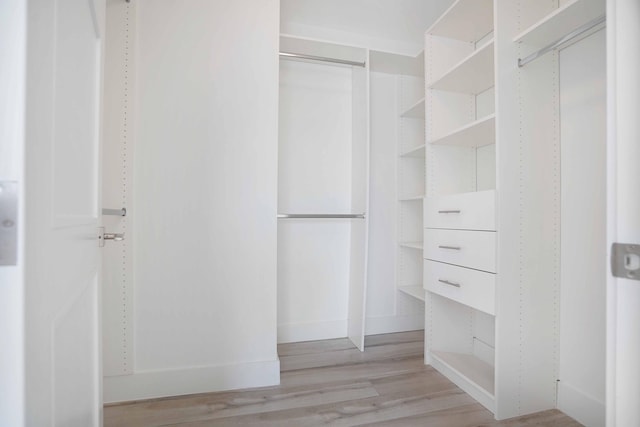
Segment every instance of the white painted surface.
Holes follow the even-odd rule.
[[[340,0],[324,0],[320,2],[313,0],[282,0],[281,31],[283,33],[372,48],[377,50],[415,55],[422,49],[422,39],[425,29],[451,4],[452,0],[438,0],[426,2],[419,0],[351,0],[347,2]]]
[[[495,314],[495,292],[496,274],[485,272],[429,260],[425,260],[424,269],[424,289],[465,305],[492,315]],[[444,283],[440,281],[446,281],[450,283]]]
[[[495,254],[496,246],[496,232],[433,229],[427,228],[424,231],[424,258],[428,259],[494,273],[496,272],[496,258]]]
[[[103,372],[104,376],[131,374],[134,368],[133,279],[133,253],[134,231],[133,218],[135,214],[133,181],[135,130],[135,66],[137,58],[136,51],[136,2],[126,2],[118,0],[108,0],[106,10],[106,23],[108,30],[105,46],[105,87],[109,89],[104,94],[102,169],[102,204],[105,208],[116,209],[126,208],[129,214],[125,217],[103,215],[102,221],[107,232],[124,233],[125,240],[105,247],[103,251],[102,289],[103,307]]]
[[[427,197],[425,200],[425,218],[424,223],[426,228],[460,229],[473,230],[482,230],[495,231],[496,227],[496,192],[492,190],[485,191],[457,194],[446,196]]]
[[[351,157],[351,212],[363,212],[367,214],[364,220],[351,221],[350,250],[350,262],[348,312],[348,326],[347,337],[363,352],[364,350],[366,309],[368,278],[369,222],[370,194],[370,75],[368,66],[364,68],[358,67],[352,69],[352,111],[351,118],[352,122]],[[365,63],[369,63],[368,51]]]
[[[278,180],[278,211],[282,213],[352,213],[352,70],[346,67],[282,60],[280,64],[280,110]],[[362,220],[280,220],[278,224],[278,313],[279,343],[293,339],[297,341],[343,337],[347,336],[346,323],[349,313],[349,294],[352,222]],[[307,336],[301,336],[303,324],[308,332]],[[336,329],[341,324],[346,328]]]
[[[603,426],[605,421],[606,285],[606,264],[600,261],[606,258],[606,67],[605,31],[599,32],[565,49],[560,52],[561,182],[561,263],[559,390],[558,408],[583,424],[590,426]]]
[[[0,97],[3,101],[0,105],[0,181],[14,181],[19,183],[19,200],[23,200],[24,164],[23,160],[25,121],[24,112],[26,76],[27,10],[26,3],[21,0],[12,0],[0,2],[0,71]],[[24,261],[21,244],[17,266],[0,266],[0,349],[0,379],[0,425],[15,426],[23,426],[25,417],[24,382],[24,306],[23,281]],[[20,205],[18,223],[19,242],[24,242],[24,206]]]
[[[616,0],[607,2],[607,31],[608,119],[607,180],[607,249],[613,242],[628,243],[640,243],[640,228],[637,221],[640,216],[640,199],[637,186],[640,176],[637,160],[640,156],[640,124],[637,119],[640,108],[640,21],[640,6],[636,0]],[[615,279],[608,273],[607,281],[607,427],[616,427],[640,425],[640,407],[637,400],[640,395],[640,337],[638,326],[640,322],[640,282],[626,279]]]
[[[64,2],[30,1],[27,20],[28,26],[25,141],[24,265],[29,267],[24,272],[25,324],[25,425],[100,426],[102,414],[99,269],[100,261],[97,234],[99,219],[100,104],[102,89],[102,38],[104,34],[104,1],[75,0]]]
[[[135,176],[136,184],[134,246],[135,271],[134,320],[135,360],[133,376],[113,378],[105,383],[105,402],[138,397],[123,393],[122,381],[128,383],[127,389],[145,390],[157,396],[204,391],[197,374],[203,369],[218,372],[233,363],[240,366],[222,381],[212,374],[205,391],[273,384],[279,379],[276,346],[276,252],[278,21],[278,1],[215,1],[193,0],[177,8],[174,1],[138,1],[138,104]],[[182,383],[167,381],[155,388],[155,373],[162,377],[179,373],[192,380]],[[249,377],[241,375],[243,365],[248,366]],[[234,40],[234,48],[229,50],[229,40]],[[262,369],[249,369],[257,363]]]
[[[407,182],[404,186],[407,194],[417,195],[423,193],[423,173],[418,173],[418,168],[423,162],[423,157],[403,158],[397,161],[398,151],[402,142],[408,147],[424,142],[423,130],[421,136],[414,119],[398,119],[402,88],[411,85],[410,78],[387,73],[372,72],[371,79],[371,156],[369,258],[366,334],[377,334],[419,329],[424,328],[423,304],[412,297],[399,293],[396,286],[421,284],[422,261],[419,252],[397,247],[398,239],[419,239],[415,233],[421,233],[421,200],[398,202],[399,182],[416,178],[417,183]],[[403,215],[404,226],[400,227],[398,215]],[[403,167],[414,167],[415,171],[399,170]],[[396,209],[398,203],[402,203],[401,210]],[[421,285],[418,290],[423,293]]]

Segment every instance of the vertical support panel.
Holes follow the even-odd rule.
[[[105,56],[105,87],[103,116],[104,124],[102,202],[104,208],[114,209],[127,208],[127,217],[103,216],[103,225],[108,232],[122,233],[126,236],[124,241],[107,244],[103,250],[102,289],[103,297],[103,371],[105,376],[129,374],[133,372],[134,365],[133,330],[133,220],[135,213],[133,194],[133,167],[134,163],[135,119],[136,10],[138,2],[112,1],[107,4],[107,34]]]
[[[560,171],[558,99],[558,65],[556,53],[551,53],[522,69],[517,67],[517,60],[536,49],[513,42],[513,37],[530,24],[531,16],[542,16],[541,12],[527,9],[551,7],[547,2],[495,0],[495,30],[497,82],[496,93],[498,115],[496,129],[497,184],[498,260],[499,281],[496,291],[496,418],[502,419],[555,407],[559,331],[558,326],[559,294],[559,187]]]
[[[369,68],[370,64],[368,50],[366,56],[366,68],[354,67],[352,71],[352,88],[353,92],[352,109],[352,177],[351,206],[352,212],[363,212],[367,214],[365,220],[353,220],[351,226],[351,249],[349,301],[348,337],[360,350],[364,351],[364,341],[366,310],[367,267],[368,260],[369,206],[369,152],[370,128],[369,123],[370,109],[369,105],[370,81]]]

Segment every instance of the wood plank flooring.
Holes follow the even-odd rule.
[[[423,332],[419,331],[366,337],[366,352],[361,353],[346,339],[342,339],[280,345],[281,385],[272,387],[167,398],[105,406],[104,427],[215,426],[299,427],[324,425],[337,426],[351,426],[372,425],[378,426],[479,427],[575,427],[582,425],[556,410],[499,422],[493,420],[493,415],[432,368],[423,364]]]

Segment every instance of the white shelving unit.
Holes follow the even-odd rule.
[[[423,202],[425,191],[425,109],[424,86],[424,55],[418,55],[410,66],[406,66],[399,77],[398,106],[398,157],[397,161],[398,175],[398,241],[396,287],[398,292],[420,301],[423,305],[425,293],[421,286],[422,270],[421,256],[423,245]],[[419,71],[418,76],[414,71]]]
[[[548,14],[515,37],[514,41],[541,48],[559,39],[571,31],[600,17],[604,16],[606,11],[605,2],[601,0],[572,0]]]
[[[424,281],[427,322],[424,359],[490,410],[496,412],[494,355],[495,345],[495,317],[492,311],[496,273],[476,270],[476,260],[459,256],[460,250],[470,249],[479,242],[495,242],[495,192],[496,184],[496,163],[495,58],[496,44],[493,38],[494,1],[459,0],[427,31],[425,40],[426,108],[426,153],[429,175],[425,203],[425,234],[438,241],[429,241],[424,253]],[[489,252],[477,252],[495,265],[495,245],[484,245]],[[475,345],[478,339],[487,344],[482,347]]]
[[[458,0],[426,31],[425,39],[426,185],[424,262],[425,314],[425,360],[494,413],[498,420],[556,407],[559,362],[560,220],[559,62],[557,52],[550,52],[524,68],[518,68],[519,60],[605,15],[605,0],[568,0],[550,3],[534,0]]]
[[[436,145],[448,145],[466,147],[481,147],[495,143],[495,113],[463,126],[443,136],[436,138],[429,143]]]

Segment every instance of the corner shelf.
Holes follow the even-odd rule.
[[[414,286],[401,286],[396,289],[401,292],[417,299],[424,302],[425,300],[425,291],[421,285],[418,285]]]
[[[475,121],[453,131],[448,134],[430,141],[430,144],[437,145],[462,146],[465,147],[480,147],[493,144],[495,143],[495,114],[490,115]]]
[[[494,378],[495,372],[493,367],[470,354],[457,353],[432,350],[430,354],[433,360],[433,366],[440,371],[445,373],[448,378],[492,412],[495,412]]]
[[[400,154],[400,157],[424,157],[425,155],[425,144],[423,144],[419,146],[408,150]]]
[[[419,250],[423,250],[423,242],[401,242],[398,244],[402,247]]]
[[[482,47],[476,50],[453,67],[436,81],[429,85],[430,89],[473,94],[478,94],[494,86],[494,41],[492,40]]]
[[[522,42],[529,45],[537,47],[543,47],[557,40],[573,30],[599,17],[605,15],[605,3],[600,0],[573,0],[553,12],[524,31],[514,38],[514,42]]]
[[[423,98],[417,102],[402,113],[399,117],[406,118],[419,118],[424,120],[425,116],[425,99]]]
[[[493,0],[458,0],[427,30],[427,34],[455,39],[468,42],[476,41],[489,33],[493,30]]]

